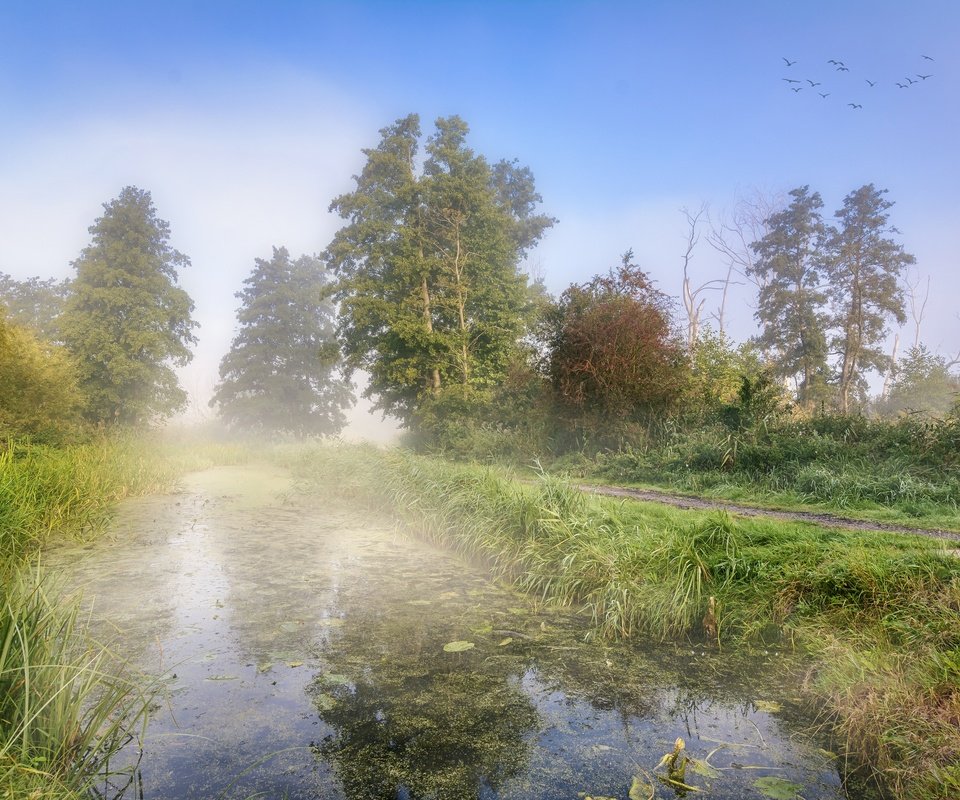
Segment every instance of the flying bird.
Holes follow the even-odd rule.
[[[791,87],[791,90],[795,92],[796,93],[802,90],[802,87]]]
[[[789,83],[800,83],[800,80],[791,79],[785,78],[781,79]]]
[[[901,83],[897,82],[897,86],[902,89],[906,89],[910,87]]]
[[[818,93],[820,97],[824,99],[830,95],[830,93]]]
[[[922,75],[917,73],[917,77],[922,78],[920,79],[925,80],[932,76],[932,74]]]
[[[918,81],[915,81],[909,77],[907,77],[904,79],[908,81],[908,85],[911,85],[917,82]]]
[[[869,84],[871,88],[875,86],[876,84],[877,83],[869,80],[870,79],[865,79],[868,84]]]
[[[844,66],[844,62],[831,59],[827,63],[837,66]]]
[[[781,58],[786,62],[786,66],[790,67],[796,63],[797,63],[796,60],[792,61],[788,60],[785,56]]]
[[[934,61],[935,59],[927,55],[922,55],[922,58],[930,61]]]
[[[849,68],[848,68],[844,66],[839,66],[835,69],[838,71],[849,71]]]
[[[862,109],[862,105],[854,103],[848,103],[847,105],[855,109]]]
[[[815,82],[809,79],[805,80],[809,83],[811,88],[821,85],[821,83],[819,82]]]

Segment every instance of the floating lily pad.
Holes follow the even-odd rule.
[[[715,768],[704,760],[690,757],[688,761],[693,772],[704,777],[713,779],[721,777],[721,773]]]
[[[298,661],[288,661],[287,664],[288,667],[294,668],[302,666],[305,663],[302,661],[296,660]]]
[[[755,780],[753,784],[764,796],[773,800],[795,800],[799,791],[803,788],[801,785],[778,777],[768,776]]]
[[[506,637],[499,642],[498,646],[502,647],[508,645],[514,641],[513,637]]]
[[[635,775],[632,780],[631,786],[629,790],[629,800],[651,800],[655,795],[655,787],[652,781],[645,776]]]
[[[273,662],[264,662],[257,665],[256,670],[258,674],[264,673],[270,670],[273,666]]]
[[[450,653],[457,653],[466,651],[475,647],[473,642],[460,640],[454,641],[448,643],[443,646],[443,651]]]
[[[782,710],[782,706],[780,703],[773,701],[759,700],[755,700],[753,704],[758,711],[769,713],[775,713]]]

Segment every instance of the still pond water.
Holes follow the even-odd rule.
[[[829,745],[802,733],[812,721],[798,712],[798,672],[777,652],[735,656],[704,647],[585,642],[590,620],[556,611],[490,582],[482,570],[406,535],[388,519],[319,496],[298,496],[283,473],[252,467],[215,469],[189,475],[174,494],[126,502],[117,512],[110,535],[92,544],[62,547],[47,562],[61,571],[68,590],[81,590],[96,633],[162,686],[132,781],[121,795],[128,800],[192,800],[196,798],[348,798],[352,800],[627,797],[632,785],[637,796],[677,797],[675,789],[657,780],[657,764],[681,736],[692,759],[684,779],[705,798],[797,797],[810,800],[845,797]],[[101,788],[113,798],[124,781],[114,780]]]

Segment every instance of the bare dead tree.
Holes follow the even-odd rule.
[[[699,226],[703,220],[709,221],[708,208],[704,202],[696,213],[692,213],[685,207],[681,209],[687,221],[686,249],[683,258],[683,302],[687,317],[687,350],[691,351],[695,345],[698,337],[703,308],[706,302],[705,292],[723,289],[725,281],[721,279],[709,280],[695,287],[690,276],[690,263],[700,238]]]
[[[896,367],[900,336],[899,331],[895,336],[890,358],[889,366],[885,375],[883,385],[881,391],[881,399],[886,399],[896,371]]]
[[[734,275],[739,275],[754,284],[758,289],[762,288],[763,279],[758,277],[754,269],[754,255],[751,245],[765,236],[768,231],[766,220],[783,206],[783,194],[766,193],[760,190],[754,190],[746,195],[736,195],[732,212],[721,214],[716,223],[712,224],[707,240],[711,247],[720,254],[727,266],[720,306],[715,315],[721,335],[725,329],[726,305],[730,286],[740,283],[732,280]]]
[[[907,295],[911,318],[914,324],[914,332],[913,347],[917,348],[920,343],[920,332],[930,292],[931,279],[928,274],[925,289],[921,300],[918,290],[923,278],[918,274],[915,280],[908,279],[905,281],[907,289]]]

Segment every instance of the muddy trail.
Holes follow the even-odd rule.
[[[591,619],[570,611],[550,608],[490,580],[486,571],[408,535],[392,520],[321,494],[299,495],[286,474],[260,467],[212,469],[185,477],[177,493],[127,501],[117,511],[110,535],[88,544],[64,546],[48,556],[66,591],[81,590],[95,634],[152,681],[159,691],[148,729],[111,766],[122,770],[102,780],[101,797],[149,800],[280,798],[287,800],[567,800],[578,797],[677,797],[658,764],[682,736],[690,760],[684,781],[710,800],[745,800],[801,796],[808,800],[862,800],[868,795],[844,786],[844,765],[801,695],[806,666],[792,653],[770,648],[735,653],[686,642],[604,642],[593,639]]]
[[[960,532],[941,529],[915,527],[847,517],[830,513],[772,509],[701,497],[678,494],[663,490],[622,487],[609,485],[577,484],[577,489],[597,495],[623,498],[646,502],[652,502],[690,510],[722,510],[742,516],[775,519],[794,522],[805,522],[826,527],[864,531],[873,531],[927,536],[947,540],[960,541]]]

